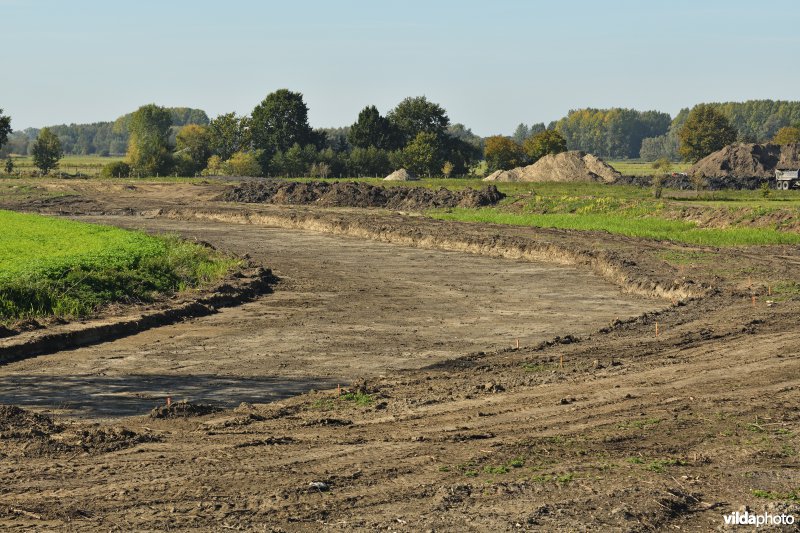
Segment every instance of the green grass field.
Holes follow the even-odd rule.
[[[158,294],[176,292],[218,279],[237,262],[201,246],[181,241],[174,237],[156,237],[133,231],[42,216],[0,211],[0,322],[7,323],[20,319],[52,315],[70,317],[85,315],[110,302],[149,301]]]
[[[660,199],[654,198],[652,188],[594,183],[515,183],[493,182],[507,197],[497,207],[481,209],[461,209],[430,211],[427,215],[440,219],[607,232],[631,236],[701,245],[722,246],[784,244],[800,244],[800,233],[777,223],[770,227],[755,227],[752,221],[770,215],[782,215],[783,223],[800,220],[800,191],[770,191],[766,198],[760,190],[688,191],[664,189]],[[399,186],[445,187],[454,190],[485,187],[490,184],[477,179],[424,179],[413,182],[385,182],[380,179],[362,178],[344,181],[359,181],[388,187]],[[686,208],[721,212],[730,227],[703,227],[691,219],[696,213],[683,214]]]
[[[665,171],[653,167],[653,162],[649,162],[634,160],[608,160],[607,163],[623,175],[646,176],[662,173]],[[692,165],[691,163],[677,162],[673,162],[668,172],[686,172]]]
[[[52,172],[56,173],[61,172],[72,175],[99,176],[101,171],[104,166],[112,162],[121,161],[125,157],[75,156],[65,156],[59,162],[58,168]],[[25,175],[30,175],[37,171],[31,156],[12,156],[12,160],[14,164],[14,174]],[[0,168],[0,172],[4,173],[4,168]]]
[[[458,209],[428,213],[431,217],[444,220],[491,223],[591,231],[602,231],[630,236],[700,245],[721,246],[785,244],[800,244],[800,233],[786,232],[768,228],[733,227],[729,228],[699,228],[695,222],[667,219],[651,216],[640,216],[624,213],[574,213],[520,214],[508,213],[496,208]]]

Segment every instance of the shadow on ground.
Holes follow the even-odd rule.
[[[174,401],[188,400],[197,403],[206,403],[225,408],[235,407],[242,402],[263,403],[284,399],[310,390],[336,387],[336,382],[322,379],[253,378],[225,377],[206,375],[181,376],[143,375],[76,377],[17,374],[0,377],[0,404],[11,404],[19,406],[63,410],[72,415],[91,418],[122,417],[146,414],[154,407],[165,404],[167,396]]]

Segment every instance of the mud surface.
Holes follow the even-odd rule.
[[[249,248],[284,280],[265,300],[111,343],[0,367],[4,390],[18,403],[46,405],[65,390],[74,390],[92,416],[116,416],[96,410],[129,402],[132,417],[98,424],[45,413],[50,423],[12,409],[1,420],[21,436],[0,440],[0,525],[4,530],[341,531],[726,531],[722,515],[736,511],[800,514],[800,301],[791,287],[800,286],[800,253],[796,247],[717,249],[652,242],[604,234],[448,223],[369,212],[223,204],[206,201],[222,193],[220,185],[137,185],[137,190],[56,182],[45,190],[70,191],[63,199],[27,198],[16,207],[75,215],[92,213],[121,225],[202,233],[206,240]],[[584,334],[571,318],[593,321],[584,303],[570,303],[568,293],[589,295],[611,281],[634,292],[663,297],[648,304],[661,309]],[[138,402],[150,391],[149,408],[164,404],[163,394],[177,386],[208,404],[261,394],[263,400],[199,417],[152,419]],[[534,263],[509,260],[516,258],[547,257],[584,273],[560,287]],[[544,333],[523,337],[519,350],[509,348],[508,338],[534,331],[544,303],[565,306]],[[341,385],[292,397],[291,389],[308,390],[314,378],[341,378]],[[364,378],[344,381],[343,367]],[[425,249],[451,246],[474,254]],[[402,294],[416,294],[417,310]],[[30,426],[45,436],[24,435]],[[409,243],[412,249],[381,241]]]
[[[462,191],[453,191],[443,188],[437,190],[421,187],[380,187],[361,182],[295,182],[280,180],[253,180],[238,185],[225,192],[221,197],[224,201],[297,205],[315,205],[329,207],[383,208],[409,210],[421,210],[434,208],[475,207],[494,205],[506,196],[494,186],[489,186],[479,190],[469,188]]]

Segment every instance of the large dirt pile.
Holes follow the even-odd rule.
[[[419,178],[413,173],[403,168],[402,168],[393,172],[384,178],[384,180],[389,181],[417,181]]]
[[[443,188],[436,190],[420,187],[380,187],[361,182],[297,182],[277,180],[245,182],[230,189],[221,196],[221,200],[239,202],[302,205],[312,204],[329,207],[357,207],[364,208],[373,207],[393,209],[408,209],[412,210],[445,207],[477,207],[493,205],[506,196],[494,186],[488,186],[481,190],[467,189],[460,191],[453,191]]]
[[[707,177],[730,178],[771,178],[780,159],[781,147],[777,145],[767,144],[736,143],[725,147],[705,157],[693,165],[688,172],[691,176],[702,174]]]
[[[781,146],[773,144],[735,143],[709,155],[696,163],[687,171],[691,175],[702,174],[708,178],[730,178],[734,180],[731,186],[737,186],[736,180],[770,179],[774,177],[774,171],[778,168],[800,168],[800,145],[794,144]]]
[[[506,171],[498,171],[486,177],[483,181],[568,182],[596,182],[613,183],[620,177],[619,173],[601,159],[593,155],[580,151],[568,151],[558,154],[553,154],[545,156],[532,165],[517,168]]]

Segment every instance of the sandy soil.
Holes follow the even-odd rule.
[[[32,359],[0,368],[0,403],[44,407],[61,412],[75,410],[87,416],[143,414],[168,397],[236,406],[241,402],[267,402],[313,388],[327,388],[405,368],[418,368],[467,353],[511,347],[517,342],[531,346],[565,331],[584,335],[618,318],[627,318],[664,305],[660,302],[623,295],[617,287],[575,267],[496,259],[461,253],[419,249],[303,231],[211,222],[193,222],[116,217],[92,217],[83,219],[200,239],[267,265],[281,280],[272,293],[255,302],[100,345]]]
[[[9,207],[82,215],[93,213],[125,226],[174,229],[259,255],[283,280],[272,295],[241,308],[96,347],[24,361],[0,368],[6,391],[53,377],[42,397],[74,384],[86,402],[77,412],[99,418],[121,414],[91,411],[113,383],[132,385],[109,404],[125,404],[138,393],[157,395],[179,383],[188,396],[231,403],[250,391],[284,399],[183,419],[133,416],[95,423],[72,417],[39,418],[21,412],[0,412],[0,526],[8,530],[297,531],[341,530],[438,531],[724,531],[722,515],[736,510],[800,516],[800,304],[791,293],[767,297],[777,282],[800,282],[800,252],[795,248],[713,250],[577,232],[456,224],[378,212],[294,210],[209,204],[215,186],[144,187],[109,192],[91,184],[79,198],[43,201],[33,197],[4,202]],[[287,397],[316,379],[332,380],[361,376],[357,384]],[[608,324],[610,317],[627,308],[631,315],[646,309],[664,309]],[[489,257],[550,257],[558,266]],[[629,292],[664,298],[645,300],[620,293],[610,282]],[[474,251],[472,255],[428,249],[436,247]],[[523,337],[521,350],[507,348],[515,336]],[[288,227],[316,227],[317,233],[289,231]],[[380,240],[414,244],[412,249],[384,243]],[[545,307],[552,313],[537,331]],[[201,346],[214,347],[212,355],[200,355]],[[270,220],[283,228],[251,224]],[[239,224],[212,223],[214,217]]]

